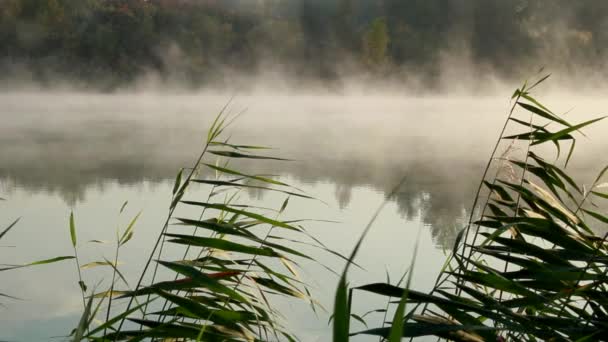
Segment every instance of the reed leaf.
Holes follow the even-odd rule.
[[[1,239],[12,229],[13,229],[20,220],[21,219],[17,219],[14,221],[6,228],[1,232],[0,233],[0,239]]]

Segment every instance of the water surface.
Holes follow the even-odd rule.
[[[229,130],[234,142],[277,147],[271,154],[296,160],[291,162],[241,163],[237,166],[251,173],[272,173],[323,201],[291,200],[288,218],[310,218],[339,221],[335,223],[313,222],[307,228],[327,245],[344,254],[349,252],[370,217],[383,201],[389,200],[357,260],[365,270],[355,270],[351,276],[353,285],[385,280],[387,272],[396,280],[410,263],[415,243],[420,244],[414,278],[415,289],[429,289],[457,233],[467,216],[482,172],[508,109],[508,98],[455,96],[414,98],[405,96],[255,96],[237,96],[228,108],[233,113],[245,112]],[[178,169],[190,165],[202,146],[208,126],[231,96],[212,94],[150,94],[10,93],[0,95],[0,193],[7,201],[0,203],[0,217],[4,225],[21,216],[19,226],[2,241],[2,263],[14,263],[72,253],[67,222],[71,209],[76,214],[83,263],[112,255],[111,247],[85,243],[91,239],[112,240],[116,227],[127,223],[136,212],[143,211],[134,239],[121,256],[125,275],[133,284],[153,245],[167,211],[173,180]],[[25,301],[3,301],[6,306],[0,309],[0,340],[41,341],[66,334],[77,323],[82,307],[74,266],[70,261],[62,264],[2,274],[1,292],[17,296]],[[278,301],[291,327],[305,341],[328,341],[327,314],[314,315],[305,303]],[[591,139],[583,139],[572,169],[586,182],[601,165],[595,165],[607,145],[604,125],[589,130]],[[329,309],[338,278],[318,265],[303,262],[303,277],[310,279],[316,296]],[[574,122],[599,114],[607,103],[597,100],[553,96],[550,102],[564,110],[577,106],[568,116]],[[248,191],[243,199],[264,206],[280,207],[284,196]],[[363,312],[385,304],[368,295],[355,299],[355,311]],[[83,272],[90,285],[105,278],[100,268]],[[343,266],[340,260],[319,253],[319,260],[338,270]],[[407,181],[392,199],[386,196],[404,176]],[[193,191],[193,198],[207,196],[204,187]],[[123,216],[118,215],[121,204],[130,201]]]

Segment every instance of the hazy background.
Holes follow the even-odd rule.
[[[0,3],[0,82],[6,88],[37,86],[56,89],[60,87],[109,91],[128,88],[168,90],[217,89],[247,91],[261,88],[343,92],[354,89],[379,92],[406,88],[411,92],[463,91],[485,93],[496,91],[505,82],[510,85],[534,74],[541,66],[559,75],[561,87],[592,89],[603,85],[608,54],[608,3],[601,0],[222,0],[5,0]]]

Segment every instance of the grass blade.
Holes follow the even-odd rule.
[[[75,223],[74,216],[73,212],[71,212],[69,220],[70,235],[72,244],[74,248],[75,248],[77,244],[77,240]]]
[[[20,217],[13,222],[5,229],[0,233],[0,241],[16,224],[20,221]]]

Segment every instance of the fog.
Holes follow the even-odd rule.
[[[497,0],[332,0],[199,1],[177,0],[91,0],[75,1],[6,0],[0,3],[0,198],[0,226],[16,217],[24,217],[6,243],[17,247],[3,250],[13,264],[71,252],[66,218],[74,210],[82,239],[112,239],[120,205],[128,199],[127,216],[144,211],[133,242],[122,256],[126,277],[134,282],[164,220],[176,172],[191,165],[203,146],[208,129],[221,109],[239,118],[227,129],[232,143],[273,147],[260,153],[290,159],[286,161],[232,161],[230,166],[251,174],[273,174],[319,200],[291,199],[289,217],[319,219],[306,228],[337,252],[348,253],[371,215],[382,202],[388,203],[360,253],[364,270],[352,271],[353,284],[385,279],[385,265],[395,277],[403,271],[416,244],[421,248],[414,284],[418,290],[430,289],[457,234],[468,220],[483,172],[511,106],[511,94],[527,80],[531,82],[551,72],[551,78],[533,91],[539,100],[574,124],[607,114],[608,6],[605,1]],[[81,303],[71,264],[19,273],[3,282],[2,291],[30,299],[0,312],[0,339],[36,341],[68,332],[79,318]],[[577,136],[577,148],[567,170],[587,187],[606,164],[608,122],[600,121]],[[328,340],[327,315],[312,316],[306,307],[279,302],[289,324],[304,341]],[[335,278],[319,265],[301,264],[323,305],[331,303]],[[285,200],[281,195],[250,189],[243,192],[243,201],[273,208]],[[498,154],[517,159],[528,147],[523,143],[498,145]],[[97,246],[82,252],[83,259],[92,260],[109,251]],[[533,147],[550,161],[557,157],[554,148]],[[342,261],[322,254],[321,262],[341,268]],[[192,197],[205,197],[207,188],[193,186]],[[367,310],[378,303],[365,299],[355,305]],[[393,197],[388,196],[402,178],[406,181]],[[516,110],[515,116],[527,122],[529,115]],[[522,129],[509,125],[506,134],[519,133]],[[493,172],[513,172],[505,167]]]
[[[4,194],[9,197],[13,189],[56,194],[71,207],[85,200],[85,192],[92,187],[101,189],[115,182],[123,186],[171,182],[179,168],[188,166],[200,150],[208,127],[219,110],[229,102],[228,112],[243,113],[230,129],[233,142],[275,147],[269,154],[295,160],[290,162],[239,162],[239,166],[253,171],[288,176],[303,184],[331,183],[335,186],[335,196],[341,208],[347,207],[352,198],[351,189],[364,186],[386,193],[405,176],[410,179],[408,188],[397,198],[401,214],[411,218],[424,206],[426,220],[432,226],[433,220],[457,221],[470,206],[473,195],[510,105],[508,96],[433,96],[275,95],[224,95],[216,93],[162,94],[151,92],[120,94],[105,94],[50,92],[14,92],[0,95],[1,112],[3,124],[0,128],[0,176]],[[596,164],[607,144],[605,124],[601,122],[580,138],[571,168],[583,182],[589,182],[601,166]],[[549,105],[559,113],[569,111],[566,115],[573,123],[600,116],[608,101],[580,95],[568,97],[548,93],[544,95]],[[449,247],[450,239],[439,244]],[[553,151],[548,151],[548,159],[555,155]]]

